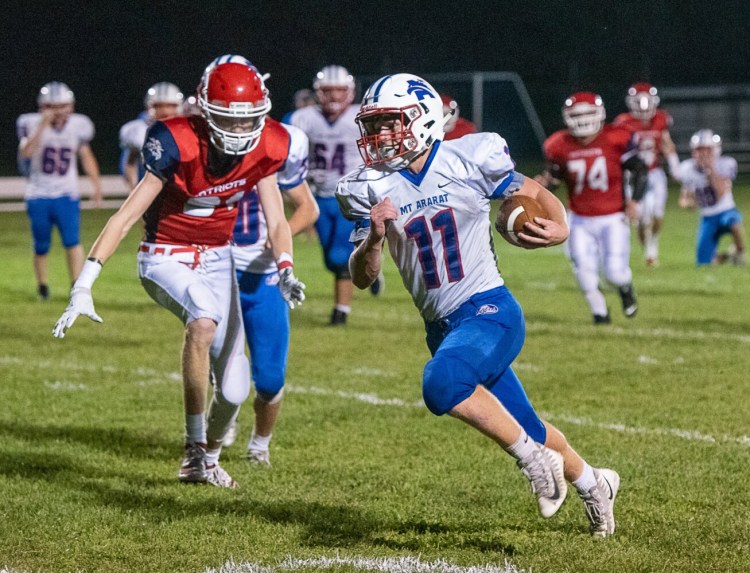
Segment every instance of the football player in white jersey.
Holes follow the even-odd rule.
[[[149,88],[144,99],[145,110],[135,119],[128,122],[121,127],[119,134],[119,138],[121,150],[120,163],[120,172],[126,180],[130,188],[134,188],[146,172],[141,159],[141,151],[148,127],[156,121],[161,121],[181,113],[184,100],[183,94],[176,85],[168,82],[159,82]]]
[[[331,65],[323,68],[317,75],[313,85],[319,105],[301,108],[290,115],[287,122],[305,131],[310,141],[310,183],[320,210],[320,215],[315,226],[322,247],[326,268],[334,274],[334,307],[329,321],[333,325],[344,325],[351,308],[353,289],[348,267],[348,260],[353,248],[348,240],[354,225],[340,214],[335,197],[335,191],[338,180],[361,163],[356,144],[359,133],[355,120],[359,107],[353,104],[355,86],[354,79],[344,67]],[[371,289],[372,294],[378,294],[382,285],[382,276]]]
[[[354,285],[366,289],[379,274],[384,238],[405,284],[425,322],[428,346],[433,356],[423,370],[423,398],[430,411],[436,415],[449,414],[486,434],[517,460],[518,465],[530,481],[543,517],[551,517],[563,503],[567,492],[566,477],[577,489],[583,499],[593,535],[605,537],[615,532],[613,505],[620,478],[613,470],[592,468],[573,450],[561,432],[537,416],[511,366],[523,344],[525,333],[523,313],[498,272],[489,218],[490,200],[507,198],[514,193],[531,196],[541,203],[551,219],[536,218],[520,236],[530,249],[561,244],[568,236],[565,211],[559,200],[539,184],[515,171],[506,142],[496,133],[469,134],[458,140],[443,142],[443,127],[451,114],[444,115],[441,100],[433,87],[421,78],[406,73],[382,77],[367,90],[357,120],[362,134],[358,142],[365,164],[341,180],[336,191],[342,212],[357,224],[351,239],[357,244],[349,263]]]
[[[19,158],[26,163],[25,168],[28,178],[25,200],[34,242],[34,269],[39,296],[43,299],[49,299],[47,256],[50,248],[53,225],[57,227],[66,253],[68,270],[71,282],[75,281],[82,269],[84,254],[79,238],[80,216],[80,204],[78,188],[78,157],[93,186],[93,200],[96,207],[101,205],[101,187],[98,163],[89,143],[94,138],[94,125],[88,117],[74,112],[75,97],[69,87],[61,82],[49,82],[41,88],[37,98],[39,112],[24,114],[17,118],[17,134],[19,138]]]
[[[281,404],[285,379],[290,330],[289,308],[278,287],[279,277],[276,261],[268,243],[268,229],[256,188],[244,194],[238,205],[239,210],[233,236],[232,254],[236,269],[244,327],[250,353],[251,373],[256,393],[254,401],[255,422],[247,448],[247,458],[253,464],[270,466],[269,444]],[[309,142],[304,132],[294,126],[284,125],[291,137],[288,156],[282,170],[277,173],[279,187],[295,208],[288,222],[293,236],[315,223],[318,215],[318,207],[307,183]],[[232,426],[223,443],[225,447],[231,445],[236,435],[236,426]]]
[[[732,190],[732,183],[737,173],[737,163],[735,159],[721,154],[721,137],[709,129],[701,129],[690,138],[691,158],[682,162],[679,169],[679,174],[682,185],[679,205],[684,208],[698,207],[701,213],[696,252],[696,265],[701,266],[715,264],[721,261],[717,255],[717,250],[721,236],[731,234],[735,249],[730,258],[735,265],[745,265],[745,245],[741,214],[736,207]]]

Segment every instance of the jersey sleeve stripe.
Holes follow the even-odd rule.
[[[507,194],[506,191],[513,191],[519,188],[523,184],[524,176],[517,172],[511,170],[495,189],[489,199],[497,199]],[[514,184],[512,188],[510,184]]]

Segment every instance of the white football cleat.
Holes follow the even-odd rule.
[[[271,467],[270,457],[270,453],[268,449],[264,450],[248,449],[247,454],[247,458],[249,462],[253,465],[266,466]]]
[[[207,483],[213,486],[231,489],[236,489],[238,486],[237,482],[217,463],[206,467]]]
[[[540,445],[531,460],[525,464],[520,461],[516,463],[523,473],[530,481],[532,492],[536,495],[541,515],[545,518],[552,517],[559,509],[567,496],[567,484],[564,476],[562,455],[555,451]]]
[[[614,504],[620,485],[620,476],[613,469],[593,469],[598,484],[585,493],[578,493],[584,503],[585,510],[590,523],[590,533],[596,537],[607,537],[613,534],[615,530],[615,521],[613,511]]]

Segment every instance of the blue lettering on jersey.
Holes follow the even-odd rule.
[[[163,180],[169,179],[176,171],[180,163],[180,153],[177,145],[171,132],[163,122],[156,122],[148,129],[142,150],[142,154],[145,164],[147,170],[153,173]]]
[[[434,205],[446,203],[448,202],[448,196],[450,196],[447,193],[443,194],[437,195],[423,199],[417,200],[415,203],[415,209],[422,209]],[[409,205],[409,212],[411,212],[411,205]],[[402,206],[402,214],[404,213],[404,209]]]
[[[432,93],[424,82],[420,80],[408,80],[407,83],[408,84],[407,93],[410,94],[414,93],[417,97],[419,101],[423,100],[425,97],[436,98],[435,94]]]

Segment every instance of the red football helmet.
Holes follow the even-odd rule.
[[[243,155],[252,151],[259,141],[271,103],[264,80],[255,67],[244,63],[229,62],[217,65],[206,70],[200,86],[198,102],[209,127],[211,141],[221,151],[230,155]]]
[[[628,93],[626,97],[626,104],[631,114],[635,117],[642,120],[649,120],[655,115],[660,99],[657,94],[657,89],[648,83],[636,83],[628,89]]]
[[[588,137],[597,134],[603,127],[606,114],[601,97],[593,92],[576,92],[566,99],[562,111],[563,119],[571,134],[576,137]]]

